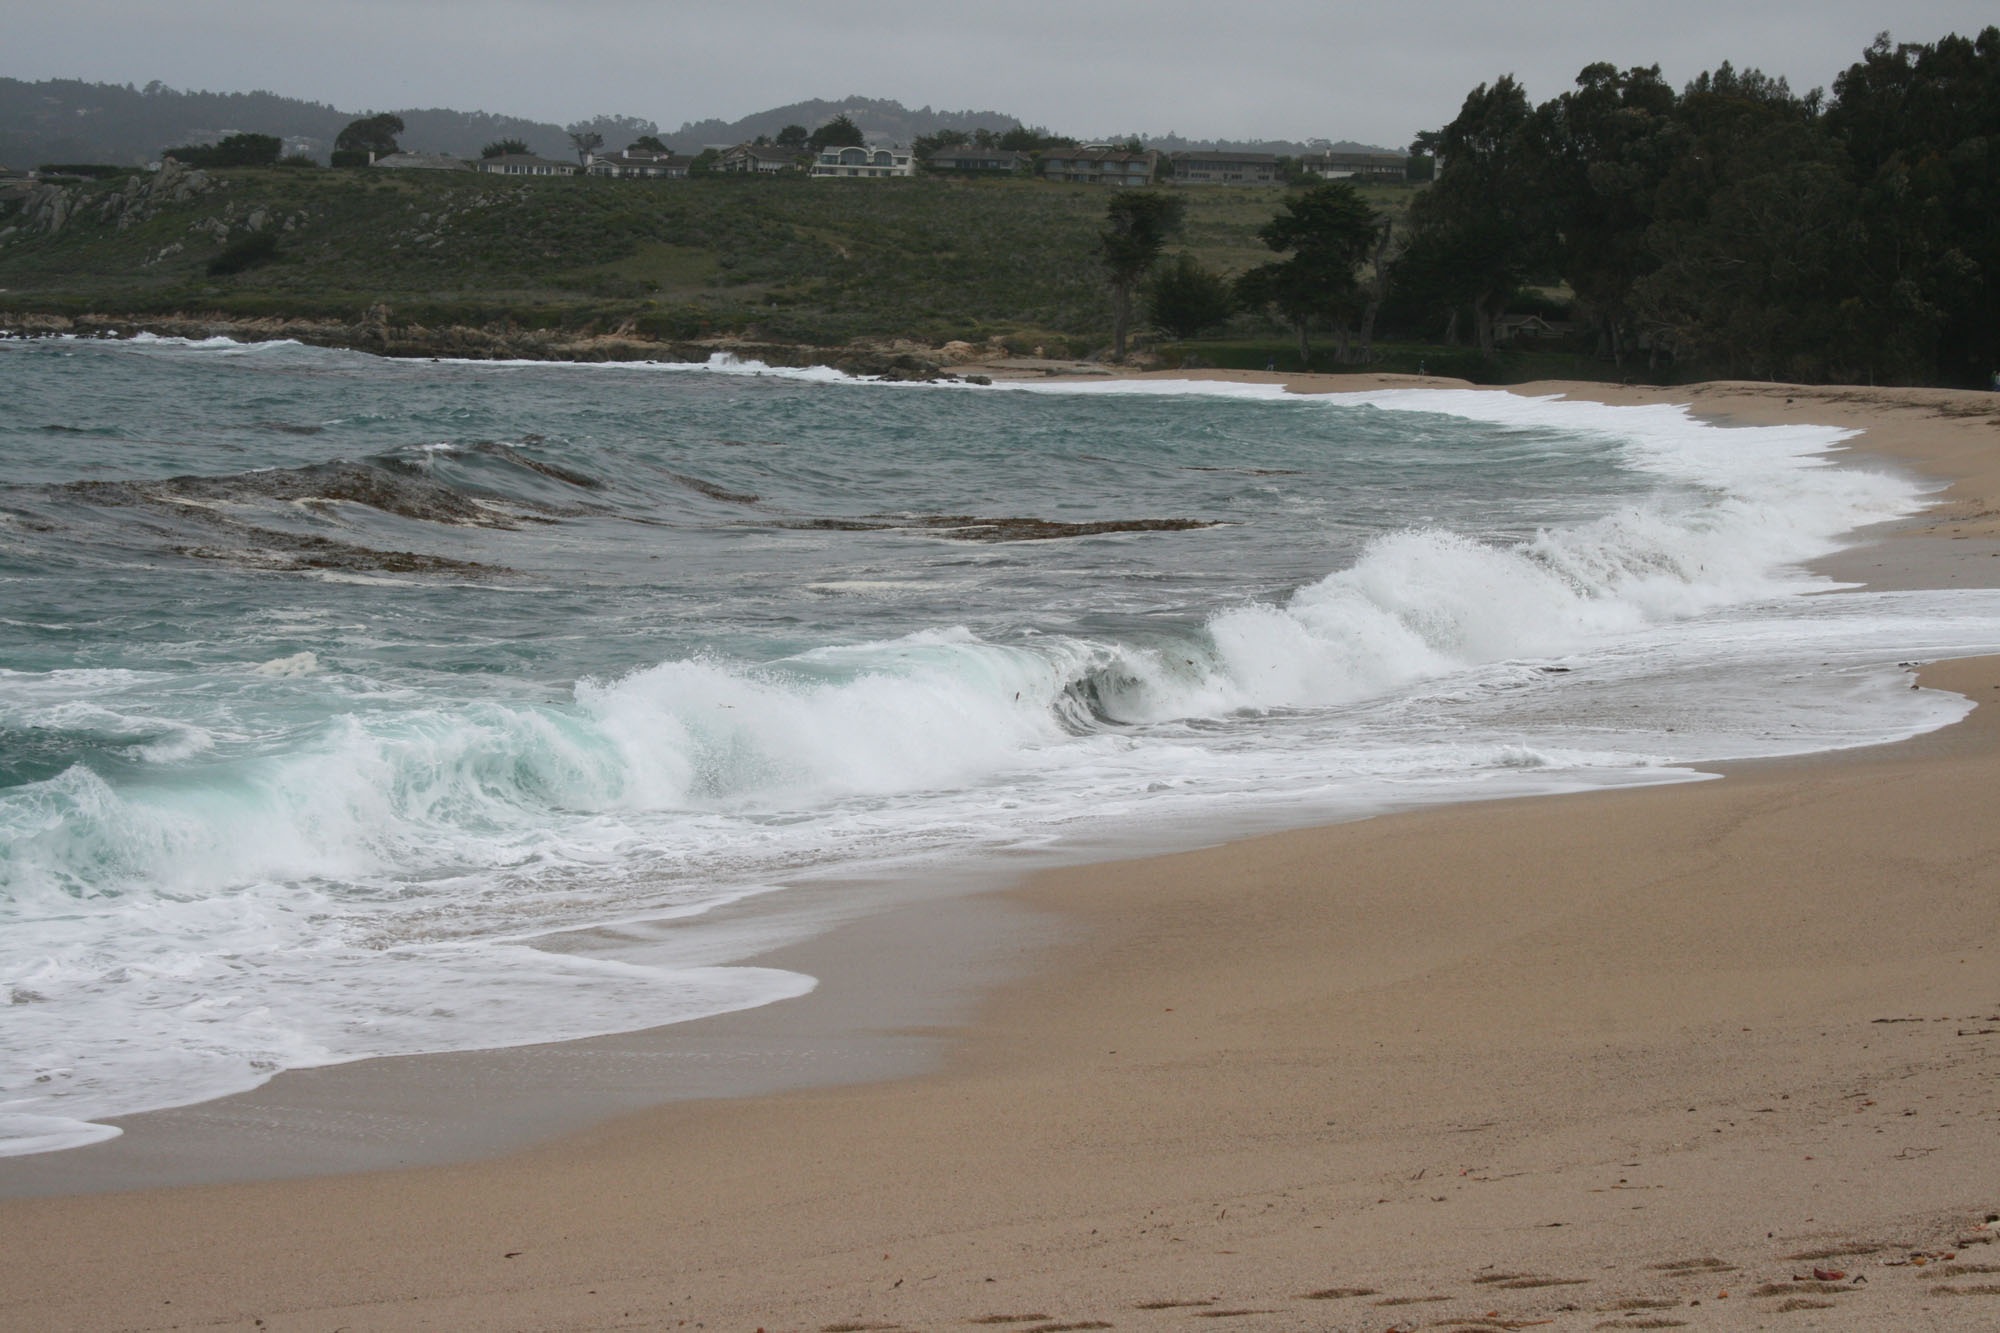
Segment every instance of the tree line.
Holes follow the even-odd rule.
[[[1984,384],[2000,365],[2000,27],[1976,36],[1900,45],[1881,37],[1825,91],[1794,94],[1783,80],[1724,64],[1675,91],[1654,67],[1586,66],[1571,90],[1536,107],[1510,76],[1474,88],[1451,123],[1419,136],[1411,152],[1434,156],[1441,169],[1394,227],[1342,181],[1294,195],[1260,235],[1286,258],[1227,281],[1182,256],[1143,271],[1153,322],[1183,338],[1220,322],[1231,309],[1267,310],[1296,328],[1303,357],[1312,328],[1332,331],[1340,360],[1365,360],[1377,323],[1413,339],[1471,343],[1490,355],[1501,318],[1537,288],[1567,287],[1575,317],[1607,360],[1659,370],[1806,381]],[[1108,232],[1105,251],[1115,291],[1143,281],[1120,273]]]

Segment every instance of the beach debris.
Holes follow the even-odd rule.
[[[1845,1270],[1821,1268],[1816,1267],[1811,1270],[1813,1278],[1818,1281],[1827,1282],[1838,1282],[1844,1280],[1847,1276]]]
[[[1733,1272],[1736,1268],[1719,1258],[1711,1256],[1659,1263],[1649,1266],[1653,1271],[1668,1272]],[[1825,1256],[1794,1256],[1795,1258],[1820,1257]]]
[[[967,1322],[977,1325],[1001,1325],[1008,1324],[1046,1322],[1053,1318],[1045,1313],[1028,1313],[1026,1314],[994,1314],[973,1318]]]
[[[1857,1242],[1802,1251],[1782,1256],[1787,1260],[1795,1262],[1813,1262],[1875,1253],[1890,1247],[1866,1242]]]

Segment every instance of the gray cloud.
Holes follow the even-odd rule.
[[[1787,76],[1798,90],[1830,83],[1884,26],[1899,40],[1930,41],[1952,30],[1970,35],[1994,19],[1989,0],[1903,0],[1892,8],[1859,0],[1685,0],[1675,5],[1574,0],[1418,0],[1398,6],[1279,0],[1233,8],[1183,0],[1063,4],[1026,0],[977,9],[880,0],[821,6],[751,0],[726,7],[595,0],[73,0],[62,6],[14,6],[0,72],[20,78],[66,77],[231,91],[262,88],[355,109],[445,105],[567,122],[605,111],[653,118],[670,130],[689,119],[738,116],[798,99],[862,94],[939,107],[999,110],[1073,134],[1176,131],[1191,137],[1346,137],[1394,146],[1450,118],[1471,86],[1511,72],[1538,102],[1562,92],[1585,63],[1658,64],[1675,84],[1725,60]]]

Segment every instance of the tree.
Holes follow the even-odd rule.
[[[1654,217],[1660,185],[1685,147],[1685,136],[1674,123],[1675,94],[1661,79],[1658,65],[1621,71],[1606,62],[1586,66],[1575,79],[1575,88],[1536,110],[1531,130],[1539,156],[1537,190],[1543,201],[1543,213],[1560,235],[1562,275],[1577,296],[1578,304],[1598,327],[1601,350],[1618,363],[1638,343],[1632,294],[1635,283],[1658,264],[1644,239]]]
[[[626,153],[645,152],[667,155],[672,151],[657,135],[647,134],[640,136],[627,145]]]
[[[1230,281],[1204,267],[1194,256],[1183,251],[1158,269],[1146,281],[1143,287],[1149,320],[1174,338],[1189,339],[1227,319],[1236,306]]]
[[[1289,258],[1252,269],[1239,280],[1238,289],[1246,304],[1273,306],[1296,330],[1302,362],[1310,358],[1310,329],[1315,319],[1338,317],[1344,346],[1350,318],[1363,313],[1363,291],[1356,272],[1382,241],[1385,224],[1350,181],[1340,180],[1317,184],[1288,199],[1279,213],[1259,229],[1258,235],[1272,251],[1291,251]]]
[[[489,159],[509,155],[526,155],[531,151],[525,141],[518,138],[504,138],[487,143],[481,150],[481,159]]]
[[[1184,211],[1183,199],[1154,191],[1121,191],[1112,197],[1107,208],[1107,228],[1099,236],[1099,255],[1109,276],[1114,306],[1114,358],[1124,360],[1131,310],[1131,294],[1157,260],[1168,237],[1179,229]]]
[[[689,168],[689,176],[694,177],[708,176],[717,172],[721,156],[719,149],[705,148],[693,158]]]
[[[1418,133],[1406,150],[1405,179],[1411,183],[1428,183],[1435,180],[1438,168],[1437,155],[1442,132],[1437,130],[1426,130]]]
[[[586,129],[569,131],[568,136],[581,166],[587,164],[591,156],[604,142],[601,132]]]
[[[1509,296],[1536,264],[1548,259],[1555,232],[1545,217],[1529,125],[1531,114],[1525,94],[1509,75],[1490,85],[1481,84],[1467,97],[1457,118],[1435,136],[1440,167],[1437,180],[1413,200],[1410,211],[1413,238],[1403,260],[1451,310],[1470,306],[1480,351],[1493,354],[1493,328]]]
[[[1870,353],[1870,368],[1901,378],[1942,378],[1945,382],[1982,383],[2000,362],[2000,182],[2000,28],[1987,27],[1975,38],[1950,35],[1932,44],[1891,46],[1884,35],[1837,79],[1823,126],[1844,151],[1850,176],[1860,188],[1868,239],[1858,265],[1871,321],[1883,334],[1884,345]],[[1921,342],[1929,345],[1914,358],[1899,351]]]
[[[804,150],[811,134],[804,125],[794,124],[786,124],[779,132],[775,141],[777,146],[797,150]]]
[[[943,129],[930,134],[917,136],[912,143],[913,155],[921,161],[928,162],[931,157],[940,150],[962,147],[971,141],[969,136],[963,131],[952,129]]]
[[[1000,135],[994,146],[1007,150],[1029,152],[1056,146],[1072,147],[1076,142],[1073,138],[1052,134],[1044,127],[1032,127],[1018,125]]]
[[[365,163],[367,153],[383,156],[400,152],[396,137],[405,131],[405,124],[401,118],[390,112],[356,119],[343,128],[335,139],[334,148],[336,153],[361,154]],[[334,165],[343,165],[338,160]]]
[[[807,141],[808,150],[816,154],[830,147],[865,146],[865,136],[853,120],[843,113],[838,115],[812,132]]]

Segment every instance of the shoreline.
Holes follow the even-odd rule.
[[[590,1298],[614,1290],[630,1327],[840,1321],[924,1327],[1026,1311],[1149,1328],[1246,1302],[1245,1325],[1292,1328],[1300,1316],[1395,1319],[1359,1295],[1300,1304],[1310,1289],[1452,1287],[1414,1312],[1485,1319],[1489,1307],[1583,1328],[1603,1283],[1676,1306],[1748,1269],[1742,1177],[1785,1206],[1770,1239],[1838,1232],[1858,1246],[1865,1205],[1912,1247],[1970,1239],[1971,1214],[2000,1200],[2000,1176],[1965,1140],[1993,1123],[1976,1099],[1993,1066],[1977,1038],[1944,1031],[2000,1011],[1994,915],[1991,870],[1940,902],[1928,882],[1881,885],[1878,909],[1829,845],[1880,865],[1993,864],[1976,797],[2000,764],[2000,725],[1985,707],[1957,726],[1875,750],[1726,766],[1726,781],[1440,806],[1166,856],[1045,871],[992,900],[1063,931],[1002,942],[990,997],[904,1035],[940,1057],[923,1076],[657,1107],[501,1158],[399,1172],[0,1203],[37,1275],[0,1313],[52,1328],[296,1316],[302,1328],[333,1314],[369,1326],[597,1327]],[[1895,392],[1706,385],[1631,400],[1699,402],[1736,419],[1878,418],[1858,449],[1957,476],[1946,506],[1850,556],[1926,586],[1993,586],[1995,436],[1985,416],[1939,416]],[[1875,1126],[1838,1093],[1859,1078],[1951,1101],[1956,1141],[1883,1165],[1864,1155]],[[1630,847],[1649,837],[1664,868],[1687,853],[1670,828],[1741,831],[1775,819],[1793,856],[1740,844],[1777,888],[1705,861],[1637,880]],[[1881,1317],[1913,1272],[1882,1271],[1872,1258],[1865,1308],[1854,1291],[1799,1294]],[[509,1264],[479,1248],[513,1224],[464,1214],[461,1196],[531,1221]],[[1904,1036],[1895,1056],[1829,1055],[1810,1034],[1822,1024],[1842,1037]],[[2000,688],[1991,659],[1931,669],[1931,677],[1980,697]],[[1795,1181],[1799,1143],[1809,1130],[1840,1144],[1839,1166]],[[1580,1193],[1628,1189],[1676,1196],[1634,1201],[1673,1218],[1624,1218]],[[1364,874],[1338,912],[1314,898],[1327,866],[1368,865]],[[1889,996],[1953,1021],[1868,1031]],[[1923,795],[1898,808],[1936,847],[1868,812],[1905,788]],[[1607,1234],[1624,1248],[1668,1247],[1605,1278]],[[131,1234],[148,1235],[143,1262],[110,1274],[102,1266]],[[1653,1182],[1593,1175],[1626,1156],[1648,1158]],[[1746,916],[1727,923],[1684,920],[1689,895]],[[1483,1258],[1536,1271],[1479,1287]],[[1877,938],[1885,923],[1910,924],[1927,952]],[[1575,976],[1533,951],[1533,940],[1560,939]],[[1945,959],[1949,924],[1978,965]],[[1729,1269],[1661,1267],[1727,1252]],[[1515,386],[1605,398],[1605,386]],[[1845,1213],[1807,1205],[1831,1183]],[[1739,1294],[1731,1316],[1770,1313]],[[1802,883],[1795,860],[1838,885]]]

